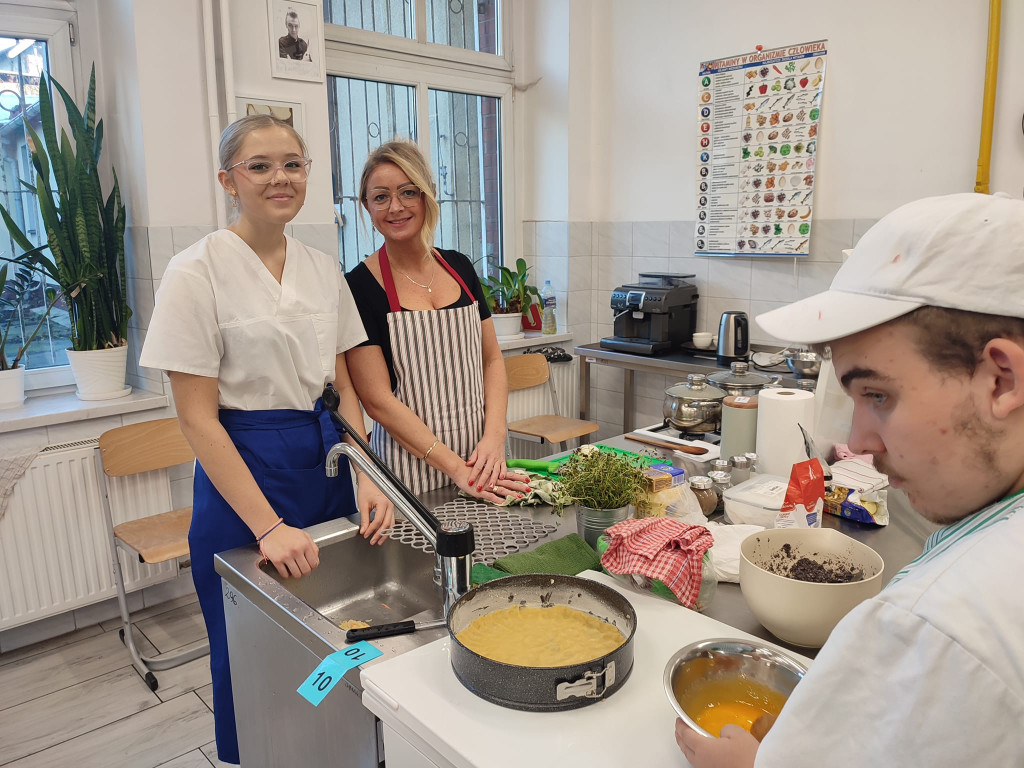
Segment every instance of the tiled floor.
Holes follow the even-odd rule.
[[[119,637],[120,619],[115,619],[0,655],[0,765],[21,768],[61,767],[202,768],[228,765],[217,760],[213,720],[209,659],[207,655],[179,667],[156,673],[160,687],[153,693],[135,670]],[[137,646],[146,655],[173,650],[205,639],[205,628],[195,594],[135,612]]]

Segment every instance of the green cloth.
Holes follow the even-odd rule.
[[[478,563],[472,566],[471,573],[471,583],[476,586],[501,578],[508,576],[508,573],[494,569],[482,563]]]
[[[570,535],[544,544],[531,551],[515,553],[495,560],[494,568],[509,574],[553,573],[567,575],[576,575],[584,571],[600,568],[600,560],[595,551],[577,534]]]

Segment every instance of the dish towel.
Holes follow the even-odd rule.
[[[39,450],[30,450],[30,451],[14,455],[0,456],[0,519],[2,519],[10,502],[14,488],[17,483],[25,473],[38,454]]]
[[[515,553],[495,560],[493,564],[494,568],[507,574],[521,574],[550,573],[566,575],[576,575],[587,570],[600,568],[600,561],[596,553],[581,537],[574,533],[544,544],[531,551]]]
[[[703,555],[714,544],[711,532],[704,526],[686,524],[670,518],[647,518],[627,520],[616,524],[605,531],[611,542],[600,563],[610,572],[616,574],[638,573],[663,582],[684,606],[692,608],[696,604],[700,591]]]

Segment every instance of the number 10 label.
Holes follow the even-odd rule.
[[[327,656],[297,690],[300,695],[315,706],[319,706],[322,701],[347,671],[381,655],[381,651],[366,641],[362,641]]]

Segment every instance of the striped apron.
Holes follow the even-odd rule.
[[[403,311],[400,305],[385,245],[378,253],[382,279],[389,304],[388,325],[397,385],[393,394],[421,419],[438,440],[464,459],[468,459],[483,435],[485,410],[484,405],[481,322],[476,299],[468,306],[435,310]],[[407,451],[379,425],[374,428],[371,438],[371,446],[414,493],[419,494],[451,484],[450,478]],[[455,271],[435,249],[434,256],[471,299],[474,295]]]

